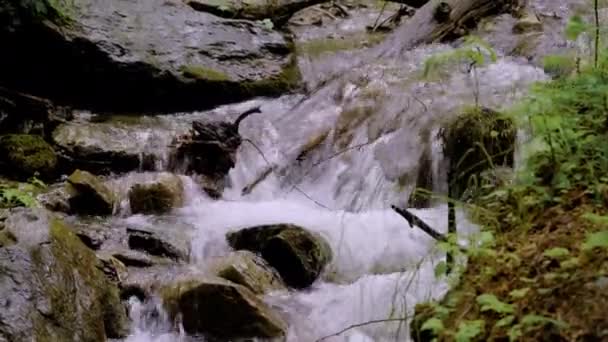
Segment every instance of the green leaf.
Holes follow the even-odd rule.
[[[538,315],[532,314],[524,316],[521,320],[521,325],[525,327],[530,327],[542,325],[546,324],[550,324],[554,325],[559,328],[566,328],[569,326],[565,322]]]
[[[509,295],[512,299],[520,299],[526,296],[526,295],[529,291],[531,289],[527,287],[525,288],[517,289],[510,292]]]
[[[582,17],[577,15],[571,17],[567,24],[565,31],[566,37],[569,40],[573,41],[577,39],[579,35],[587,30],[587,26],[584,21]]]
[[[586,240],[583,245],[583,250],[590,250],[597,247],[604,248],[608,248],[608,231],[602,231],[600,232],[599,232],[588,235]]]
[[[474,321],[463,321],[458,325],[458,329],[456,333],[455,338],[456,342],[469,342],[484,332],[485,328],[485,320],[476,320]]]
[[[512,305],[501,301],[495,296],[492,294],[483,294],[477,297],[477,302],[481,307],[481,312],[488,311],[493,311],[500,314],[509,314],[513,313],[514,309]]]
[[[441,333],[444,329],[444,327],[443,322],[439,319],[435,317],[429,319],[425,322],[424,323],[421,328],[421,331],[430,331],[434,334],[436,335]]]
[[[434,270],[434,272],[435,278],[439,278],[447,273],[447,264],[445,261],[441,261],[441,262],[437,264]]]
[[[562,247],[556,247],[545,251],[543,254],[544,256],[555,259],[562,259],[569,255],[570,253],[571,252],[567,249]]]
[[[517,324],[518,325],[515,325],[510,329],[508,333],[509,339],[510,342],[518,341],[519,339],[523,334],[523,332],[521,328],[521,325]]]
[[[495,327],[500,328],[508,326],[510,326],[513,322],[515,318],[515,316],[513,315],[509,315],[499,320],[495,325]]]

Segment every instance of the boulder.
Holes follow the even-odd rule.
[[[98,174],[120,173],[138,170],[153,170],[158,156],[153,152],[165,149],[169,142],[165,142],[157,136],[151,134],[148,139],[140,139],[142,131],[149,131],[148,127],[134,124],[130,122],[126,123],[116,120],[108,122],[71,122],[58,125],[52,133],[52,139],[56,149],[60,152],[62,159],[62,171],[69,174],[76,169],[86,170]],[[135,140],[134,135],[139,135]]]
[[[170,317],[176,318],[179,314],[184,330],[189,334],[204,334],[211,337],[228,339],[251,338],[275,338],[285,335],[287,325],[273,310],[245,287],[222,279],[211,278],[207,279],[187,278],[165,287],[161,291],[164,305]]]
[[[156,232],[141,229],[127,228],[128,240],[128,245],[131,249],[143,251],[151,255],[177,260],[188,260],[189,250],[187,245],[179,244],[175,240],[169,239]]]
[[[311,285],[319,276],[333,256],[330,246],[324,238],[295,225],[289,224],[277,224],[248,228],[229,233],[227,239],[230,246],[236,250],[247,250],[261,254],[266,261],[277,270],[287,285],[294,288],[305,288]]]
[[[278,273],[271,267],[260,257],[253,253],[248,251],[236,251],[221,259],[215,262],[211,267],[213,274],[219,277],[243,286],[247,288],[256,294],[263,294],[272,291],[286,289]]]
[[[23,209],[12,211],[4,223],[5,227],[15,238],[13,244],[0,248],[0,293],[0,305],[2,309],[0,313],[0,341],[52,341],[60,342],[83,341],[104,341],[108,338],[117,338],[124,337],[128,331],[128,325],[125,308],[120,301],[118,288],[104,276],[100,262],[92,251],[88,249],[62,221],[44,210],[28,210]]]
[[[279,32],[256,22],[226,19],[194,10],[182,0],[81,0],[77,1],[57,0],[3,1],[0,5],[0,14],[9,20],[0,20],[0,38],[4,50],[12,52],[0,56],[0,73],[7,86],[55,101],[102,112],[175,112],[207,108],[256,96],[279,95],[293,88],[300,82],[291,43]],[[39,59],[44,55],[44,63]]]
[[[54,176],[58,161],[55,151],[41,136],[21,134],[12,134],[0,136],[0,170],[8,175],[22,180],[26,180],[34,175],[43,178],[49,178]]]
[[[184,201],[184,186],[180,177],[176,175],[167,173],[162,173],[155,182],[140,184],[136,184],[132,186],[128,194],[131,210],[133,214],[163,214],[168,212],[175,208],[182,206]]]
[[[88,215],[108,215],[112,214],[115,201],[115,196],[109,188],[98,178],[92,174],[86,171],[77,170],[67,179],[66,189],[70,195],[69,202],[71,209],[74,213]]]

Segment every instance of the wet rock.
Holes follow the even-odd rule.
[[[273,338],[285,335],[287,325],[271,308],[258,298],[249,290],[245,287],[225,280],[212,278],[206,279],[191,278],[179,281],[162,289],[161,293],[164,305],[171,317],[181,316],[182,323],[185,331],[190,334],[205,334],[213,337],[230,339],[259,337],[264,338]]]
[[[261,254],[266,261],[277,270],[287,285],[296,288],[305,288],[309,286],[315,281],[332,258],[331,248],[324,238],[317,234],[312,233],[300,227],[290,224],[276,224],[243,229],[239,231],[229,233],[226,238],[231,247],[237,250],[247,250]]]
[[[188,260],[188,256],[189,254],[187,246],[177,246],[164,237],[157,233],[149,231],[131,228],[127,228],[128,240],[128,245],[131,249],[143,251],[151,255],[169,258],[175,260]]]
[[[0,28],[0,39],[5,50],[12,53],[0,56],[0,70],[5,84],[56,101],[70,103],[77,107],[116,112],[173,112],[207,108],[256,96],[277,95],[293,89],[299,78],[291,45],[281,33],[266,27],[260,23],[220,18],[211,14],[195,11],[182,0],[113,0],[102,2],[93,0],[61,1],[53,7],[54,2],[39,0],[37,4],[14,12],[9,23]],[[44,3],[51,4],[48,14],[55,13],[55,7],[63,8],[55,20],[37,20],[34,15]],[[0,13],[10,13],[15,4],[3,2],[0,6]],[[40,56],[45,56],[44,63],[40,63]]]
[[[97,255],[102,265],[101,269],[105,275],[107,279],[115,284],[119,285],[128,275],[128,271],[126,265],[120,260],[109,254],[105,253],[101,253]]]
[[[21,180],[26,180],[34,175],[43,178],[49,178],[54,176],[57,165],[57,157],[54,150],[41,136],[20,134],[13,134],[0,136],[0,168],[3,173]]]
[[[51,211],[65,213],[69,213],[70,211],[69,198],[70,196],[66,189],[65,185],[62,184],[58,186],[51,186],[48,191],[38,196],[37,198],[40,204],[41,204],[47,209]]]
[[[70,195],[69,202],[72,212],[79,214],[90,215],[108,215],[112,214],[115,201],[115,196],[107,186],[98,178],[92,174],[86,171],[77,170],[67,179],[66,189]]]
[[[257,294],[263,294],[272,291],[286,289],[278,273],[271,267],[262,258],[251,252],[247,251],[236,251],[216,262],[211,268],[214,274],[222,278],[246,287],[253,292]]]
[[[520,17],[513,27],[513,32],[518,34],[522,34],[534,32],[543,32],[543,25],[537,15],[532,11],[526,11],[521,18]]]
[[[115,338],[124,337],[128,330],[126,311],[119,298],[118,288],[105,278],[101,264],[92,251],[88,249],[62,221],[48,212],[41,210],[23,210],[14,210],[4,223],[6,229],[16,237],[16,244],[0,248],[0,285],[2,313],[0,317],[0,340],[15,341],[56,341],[60,342],[81,341],[103,341],[107,338]]]
[[[133,139],[134,131],[117,122],[106,123],[70,122],[58,126],[53,132],[52,137],[54,143],[61,156],[63,172],[70,173],[77,169],[87,170],[96,174],[121,173],[136,170],[153,170],[155,165],[156,157],[150,150],[166,148],[153,143],[155,139],[143,140]]]
[[[143,184],[135,184],[130,190],[128,196],[132,213],[136,214],[140,213],[147,214],[163,214],[183,205],[184,197],[184,184],[179,176],[167,173],[162,173],[157,180],[151,183]]]
[[[14,133],[46,135],[61,121],[71,118],[71,111],[66,108],[56,107],[48,100],[0,87],[0,134]]]
[[[225,179],[230,169],[234,167],[236,162],[236,152],[242,142],[241,136],[238,132],[238,125],[230,122],[210,122],[194,121],[189,133],[177,139],[176,144],[177,147],[172,155],[171,166],[172,169],[181,170],[188,174],[196,174],[201,176],[205,179],[201,183],[211,184],[206,187],[213,190],[209,193],[212,195],[222,191],[225,186]]]

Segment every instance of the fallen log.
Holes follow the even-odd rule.
[[[418,45],[436,42],[449,38],[455,38],[463,35],[481,19],[487,16],[511,11],[519,7],[522,0],[431,0],[417,10],[416,14],[395,31],[379,49],[379,55],[386,57],[396,57]]]

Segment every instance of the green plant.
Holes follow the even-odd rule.
[[[20,206],[31,207],[35,207],[39,205],[35,195],[47,186],[43,182],[36,178],[32,178],[27,183],[5,184],[0,184],[0,208],[8,208]]]
[[[461,65],[465,65],[467,74],[472,74],[474,85],[473,90],[474,92],[475,106],[479,108],[479,82],[477,68],[482,66],[490,62],[495,62],[497,58],[496,52],[488,43],[475,36],[466,36],[461,47],[452,50],[448,52],[438,54],[431,57],[425,61],[423,73],[423,77],[427,79],[440,78],[444,78],[449,75],[453,67]]]

